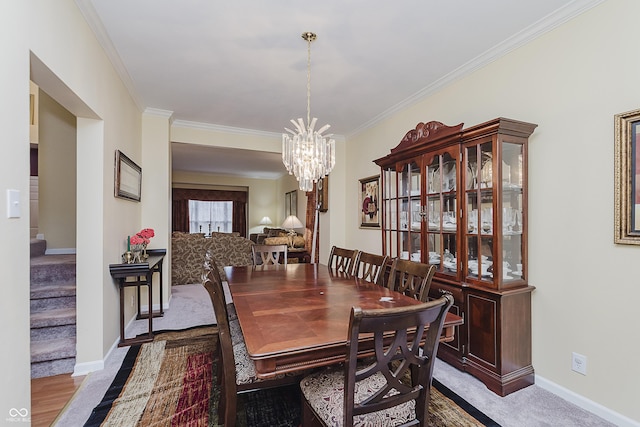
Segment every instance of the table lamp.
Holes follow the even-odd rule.
[[[298,228],[304,228],[304,226],[298,218],[294,215],[291,215],[286,218],[282,224],[282,228],[289,230],[290,246],[293,247],[293,239],[297,234],[294,229]]]
[[[270,225],[272,224],[272,220],[268,216],[264,216],[260,221],[259,224],[262,225]]]

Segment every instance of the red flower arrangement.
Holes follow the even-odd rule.
[[[150,238],[155,236],[154,230],[150,228],[145,228],[134,235],[130,239],[130,245],[148,245],[150,242]]]

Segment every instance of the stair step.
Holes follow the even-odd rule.
[[[76,309],[76,299],[74,295],[69,297],[58,297],[43,299],[32,299],[30,302],[31,313],[38,313],[52,310],[57,309]]]
[[[41,256],[45,254],[46,248],[46,240],[36,239],[31,239],[30,242],[30,256],[33,257]]]
[[[49,361],[61,359],[75,358],[76,354],[76,340],[74,336],[70,338],[63,338],[39,341],[31,343],[31,363],[38,362]]]
[[[32,363],[31,366],[31,378],[40,378],[64,374],[73,373],[75,366],[75,358],[66,358],[64,359],[60,359],[48,361]]]
[[[61,308],[41,312],[31,313],[30,324],[31,322],[31,328],[41,328],[53,326],[71,325],[75,325],[76,321],[76,312],[75,308]]]
[[[54,326],[39,328],[35,328],[31,329],[30,336],[31,342],[42,341],[54,339],[67,338],[76,338],[76,324],[71,324],[69,325]]]
[[[32,285],[30,289],[30,296],[31,300],[52,298],[59,297],[68,297],[72,296],[75,297],[76,293],[76,287],[75,282],[58,282],[54,283],[47,283]]]
[[[76,273],[76,254],[65,254],[63,255],[46,255],[31,258],[30,262],[31,282],[32,285],[38,285],[63,282],[70,283],[75,281]]]

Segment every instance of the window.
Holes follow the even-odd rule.
[[[233,201],[209,201],[189,200],[189,233],[204,233],[208,235],[212,232],[224,232],[228,233],[232,232],[233,206]]]

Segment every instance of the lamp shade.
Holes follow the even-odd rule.
[[[270,225],[272,224],[272,220],[268,216],[264,216],[260,221],[259,224],[262,225]]]
[[[304,226],[298,218],[294,215],[291,215],[286,218],[282,224],[282,227],[286,229],[290,229],[303,228]]]

